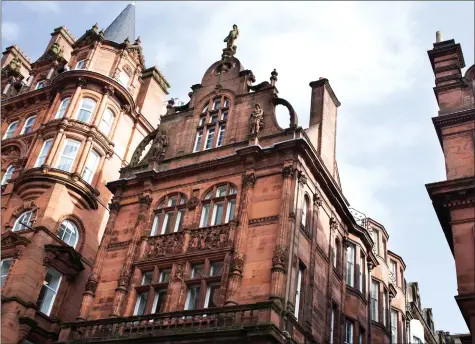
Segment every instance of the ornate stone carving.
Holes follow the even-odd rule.
[[[302,186],[306,184],[307,182],[307,178],[301,171],[299,174],[298,181]]]
[[[246,187],[254,187],[257,179],[254,173],[249,173],[251,174],[245,174],[243,177],[243,185]]]
[[[234,252],[234,253],[231,260],[230,267],[230,272],[242,274],[244,265],[244,259],[243,255],[237,252]]]
[[[227,247],[228,243],[228,234],[229,225],[220,225],[191,231],[190,236],[190,241],[188,247],[188,252],[193,252],[205,250],[214,250],[223,248]]]
[[[103,88],[104,95],[110,96],[114,94],[114,87],[109,85],[105,85]]]
[[[335,218],[333,217],[331,218],[330,219],[330,229],[334,232],[336,232],[338,229],[338,224]]]
[[[277,245],[275,249],[274,254],[272,260],[272,271],[279,270],[283,272],[285,272],[285,262],[287,255],[288,251],[287,248],[281,245]]]
[[[296,254],[293,254],[292,260],[292,264],[294,268],[297,268],[298,262],[298,258]]]
[[[98,285],[97,277],[96,279],[92,273],[88,280],[85,286],[85,290],[90,292],[95,293]]]
[[[183,280],[184,277],[185,265],[184,263],[180,263],[176,265],[174,278],[177,279]]]
[[[118,212],[121,206],[120,203],[120,201],[116,199],[112,199],[111,203],[109,204],[109,208],[111,212],[114,211],[114,212]]]
[[[13,159],[19,158],[21,153],[19,148],[15,146],[10,146],[3,149],[2,150],[2,154],[3,156],[7,156],[8,158]]]
[[[129,284],[130,278],[130,273],[124,268],[121,272],[118,282],[119,289],[120,288],[122,288],[127,289]]]
[[[76,81],[76,85],[79,87],[84,87],[87,83],[86,79],[82,77],[78,77],[78,79]]]
[[[147,155],[149,159],[157,160],[161,161],[163,159],[165,152],[166,148],[168,145],[168,136],[165,130],[159,130],[153,140],[152,145]]]
[[[282,169],[283,177],[285,178],[289,177],[292,178],[294,177],[295,171],[293,167],[291,166],[286,166]]]
[[[252,112],[249,119],[249,131],[250,135],[257,135],[260,131],[260,130],[264,128],[264,120],[263,111],[260,106],[259,104],[255,104],[255,108]]]
[[[320,195],[318,194],[314,194],[313,197],[313,201],[314,205],[318,206],[316,207],[321,207],[322,205],[322,199]]]
[[[144,259],[148,259],[155,258],[167,255],[179,254],[183,252],[184,238],[184,232],[180,232],[167,235],[162,235],[155,238],[151,238],[149,241],[149,246],[146,250],[143,256]]]
[[[143,196],[139,196],[139,200],[140,204],[142,204],[148,207],[151,203],[152,201],[152,197],[149,195],[141,195]]]
[[[231,57],[235,55],[237,48],[238,47],[234,44],[239,35],[239,31],[237,26],[238,25],[234,24],[232,29],[224,40],[225,43],[226,41],[226,47],[223,51],[222,57],[222,61],[228,61]]]
[[[190,210],[191,210],[195,209],[199,202],[199,199],[196,197],[191,197],[186,203],[186,207]]]
[[[273,215],[275,216],[271,216],[259,218],[249,220],[248,223],[250,225],[263,224],[277,221],[279,219],[279,215]]]
[[[131,113],[131,109],[130,105],[126,104],[124,106],[123,104],[121,108],[122,110],[125,114],[129,114]]]
[[[19,158],[15,159],[12,163],[15,169],[21,169],[26,165],[27,159],[26,157],[22,157],[24,158]]]

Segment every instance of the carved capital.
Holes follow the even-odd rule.
[[[76,85],[79,87],[84,87],[87,83],[86,79],[82,77],[78,77],[76,81]]]
[[[298,177],[298,181],[302,186],[307,184],[307,177],[301,172],[300,172]]]
[[[103,94],[109,96],[113,95],[114,93],[114,87],[110,85],[107,85],[103,87]]]
[[[285,273],[285,261],[288,253],[288,249],[282,245],[277,245],[275,249],[274,254],[272,260],[272,271],[280,271]]]
[[[93,278],[96,276],[93,276],[92,273],[88,280],[86,284],[85,289],[87,291],[91,291],[89,292],[95,293],[98,285],[98,283],[97,279]]]
[[[121,206],[120,203],[120,201],[116,199],[112,199],[111,203],[109,204],[109,208],[111,212],[118,212]]]
[[[139,200],[140,204],[148,207],[151,203],[152,201],[152,197],[149,195],[141,195],[143,196],[139,196]]]
[[[286,166],[282,169],[283,177],[285,178],[289,178],[287,177],[293,178],[295,174],[295,171],[293,167],[291,166]]]
[[[243,185],[246,187],[254,187],[257,179],[254,173],[250,173],[243,176]]]
[[[130,277],[130,272],[124,267],[119,278],[118,283],[119,288],[127,289],[129,285]]]
[[[121,109],[125,114],[129,114],[131,113],[131,109],[130,105],[126,104],[124,105],[122,105]]]
[[[196,208],[199,203],[199,199],[196,197],[191,197],[186,203],[186,207],[190,210],[192,210]]]
[[[242,253],[234,252],[230,265],[230,272],[233,274],[237,274],[242,275],[244,264],[244,257]]]
[[[335,218],[333,217],[331,218],[330,219],[330,229],[335,233],[338,229],[338,224]]]

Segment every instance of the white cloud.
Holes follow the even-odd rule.
[[[19,25],[13,22],[8,21],[4,21],[3,23],[2,21],[2,39],[8,41],[14,41],[18,39],[21,30]]]
[[[30,2],[23,2],[23,5],[32,11],[43,14],[46,13],[59,13],[60,11],[59,5],[57,2],[53,1],[32,1]]]

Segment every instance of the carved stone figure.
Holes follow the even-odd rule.
[[[262,129],[264,124],[263,121],[263,111],[258,103],[255,106],[255,110],[251,113],[249,121],[250,130],[250,134],[258,134],[261,129]]]
[[[238,38],[239,32],[238,28],[236,24],[234,24],[232,29],[224,40],[227,44],[226,49],[230,50],[233,56],[235,53],[237,48],[234,44],[235,40]]]
[[[168,145],[168,137],[166,131],[158,131],[157,134],[154,139],[149,153],[149,158],[152,159],[158,158],[159,159],[163,158],[164,152],[165,154],[165,149]]]

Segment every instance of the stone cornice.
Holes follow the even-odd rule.
[[[447,114],[442,114],[436,117],[433,117],[432,120],[434,126],[441,146],[441,148],[443,143],[442,140],[442,136],[441,129],[445,126],[453,125],[455,124],[459,124],[470,121],[475,121],[475,108],[473,104],[472,107],[468,108],[455,112]]]
[[[433,49],[428,51],[429,60],[430,60],[433,71],[435,71],[435,58],[438,57],[455,53],[457,56],[458,68],[465,68],[465,63],[461,47],[459,43],[456,44],[454,40],[448,40],[436,43],[433,44]]]
[[[167,94],[169,93],[167,89],[171,87],[167,80],[159,70],[155,67],[151,67],[147,69],[145,69],[142,73],[141,79],[145,79],[151,77],[155,80],[162,90]]]
[[[325,78],[323,78],[312,82],[308,85],[313,88],[319,87],[323,85],[325,86],[328,92],[336,107],[339,107],[341,104],[341,102],[339,101],[330,85],[329,80]]]

